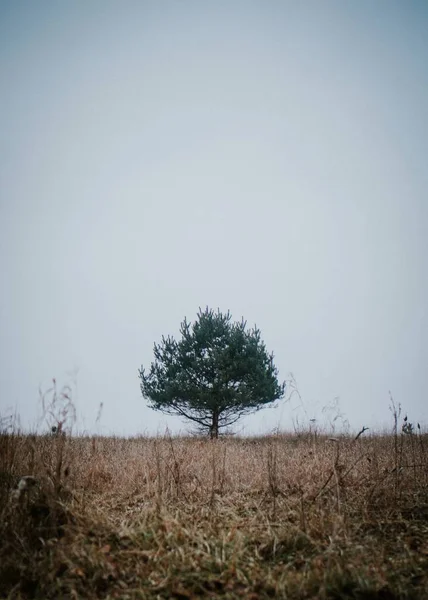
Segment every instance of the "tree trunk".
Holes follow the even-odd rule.
[[[217,410],[213,410],[212,415],[212,423],[210,427],[210,438],[213,439],[217,439],[219,434],[219,427],[218,423],[219,419],[219,414]]]

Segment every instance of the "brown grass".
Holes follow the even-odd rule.
[[[346,436],[332,440],[320,435],[276,435],[250,439],[225,438],[215,441],[193,438],[96,438],[49,435],[42,436],[0,433],[0,598],[174,598],[182,600],[201,597],[214,598],[423,599],[428,598],[428,481],[427,436],[420,433],[407,434],[396,431],[396,435],[361,435],[357,441]],[[13,499],[9,492],[23,475],[34,475],[39,483]]]

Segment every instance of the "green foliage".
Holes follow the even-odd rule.
[[[139,372],[142,396],[149,400],[151,408],[170,414],[177,414],[196,423],[201,430],[210,432],[211,437],[218,437],[219,429],[233,424],[242,416],[256,411],[284,396],[285,383],[278,383],[278,372],[273,363],[273,354],[268,354],[257,328],[247,329],[245,321],[233,322],[229,311],[225,314],[207,308],[198,312],[197,319],[193,324],[183,321],[180,328],[181,338],[178,342],[169,336],[153,346],[155,359],[147,374],[142,366]]]

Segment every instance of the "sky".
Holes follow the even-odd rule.
[[[193,322],[200,306],[231,312],[234,319],[258,325],[283,381],[294,377],[301,399],[288,388],[288,400],[241,420],[234,428],[240,434],[261,434],[275,429],[307,428],[310,418],[333,426],[346,421],[352,429],[391,427],[390,394],[412,421],[428,424],[428,318],[428,197],[428,3],[421,1],[316,0],[292,1],[93,0],[76,2],[0,0],[0,415],[18,413],[22,427],[36,427],[41,410],[39,389],[47,390],[55,376],[59,387],[71,383],[79,431],[124,435],[188,431],[186,422],[151,411],[140,394],[138,369],[153,361],[153,344],[168,334],[177,337],[184,316]]]

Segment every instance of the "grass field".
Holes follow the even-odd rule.
[[[184,600],[194,598],[381,599],[428,599],[428,437],[419,431],[403,433],[399,425],[391,435],[361,435],[358,439],[303,433],[299,435],[281,434],[252,439],[224,438],[214,441],[197,438],[97,438],[56,435],[24,435],[12,432],[0,434],[0,598],[172,598]],[[23,475],[32,475],[20,491],[10,492]]]

